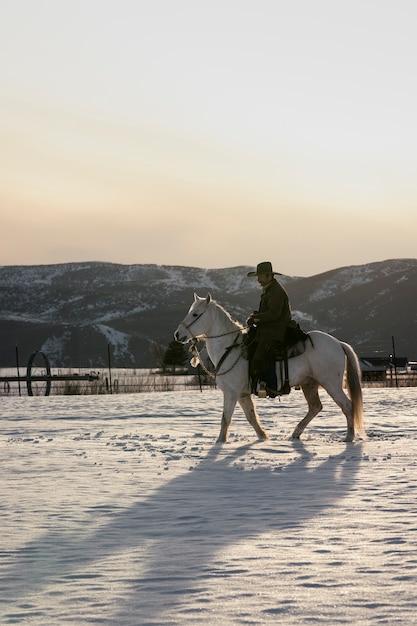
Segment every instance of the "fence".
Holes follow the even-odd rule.
[[[191,390],[215,387],[215,381],[202,373],[192,375],[184,374],[176,376],[150,370],[134,369],[114,369],[95,372],[84,368],[68,369],[51,368],[48,379],[40,372],[34,372],[31,383],[32,395],[44,396],[48,385],[50,395],[92,395],[178,391]],[[368,388],[401,387],[417,387],[417,372],[398,372],[396,376],[388,371],[384,377],[369,380],[365,378],[362,382],[363,387]],[[16,380],[15,371],[11,368],[0,369],[0,396],[7,396],[26,395],[26,387],[22,385]]]
[[[368,373],[363,376],[362,385],[365,388],[376,388],[399,387],[417,387],[417,372],[413,371],[404,371],[396,372],[388,370],[387,372],[379,372],[372,375]]]
[[[31,395],[37,396],[50,395],[89,395],[178,391],[197,389],[216,386],[214,380],[202,374],[188,375],[189,374],[174,375],[142,369],[117,369],[98,371],[92,371],[85,368],[50,368],[48,373],[40,371],[33,372],[31,379]],[[13,368],[2,368],[0,372],[0,396],[7,396],[26,395],[26,386],[20,385]]]

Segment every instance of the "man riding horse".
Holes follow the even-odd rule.
[[[280,351],[283,355],[286,345],[285,341],[288,327],[295,324],[292,320],[288,294],[282,285],[276,280],[275,275],[280,273],[273,271],[271,262],[267,261],[258,264],[255,271],[248,272],[247,277],[257,277],[258,282],[262,287],[262,293],[258,312],[254,311],[247,319],[247,324],[250,328],[248,335],[248,342],[250,366],[250,373],[253,391],[256,392],[257,381],[261,381],[259,387],[263,390],[272,386],[276,391],[275,361],[275,354]],[[288,380],[282,381],[280,393],[289,393]],[[276,395],[269,388],[269,395]],[[271,371],[273,380],[271,381]]]

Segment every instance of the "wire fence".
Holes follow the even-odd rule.
[[[139,393],[197,390],[216,387],[215,380],[203,373],[175,375],[157,371],[137,369],[116,369],[100,371],[93,371],[83,368],[74,369],[60,368],[50,368],[50,395],[89,395]],[[388,371],[373,378],[369,376],[363,377],[362,386],[366,388],[409,387],[417,387],[417,371],[394,372]],[[3,380],[0,384],[0,396],[8,396],[27,395],[26,382],[14,380],[16,372],[11,368],[2,368],[0,372],[0,376]],[[46,380],[34,380],[31,385],[34,395],[41,396],[45,394],[47,384]],[[39,378],[47,374],[40,368],[33,372],[33,376]],[[70,376],[71,380],[59,380],[66,376]]]
[[[51,395],[91,395],[160,392],[192,390],[215,387],[215,380],[201,372],[196,374],[173,374],[149,370],[133,369],[116,369],[100,371],[94,371],[83,368],[51,368],[49,374],[50,392],[46,395],[48,373],[41,368],[36,368],[32,373],[31,389],[34,396]],[[0,396],[6,396],[27,395],[26,383],[23,375],[20,381],[16,381],[16,371],[12,368],[0,368]],[[70,377],[70,379],[61,380],[65,377]]]

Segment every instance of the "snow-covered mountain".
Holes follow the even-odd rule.
[[[192,267],[148,265],[123,265],[107,263],[91,262],[36,266],[0,266],[0,366],[12,366],[15,361],[15,348],[18,344],[21,362],[25,363],[34,350],[41,349],[46,352],[52,365],[98,367],[107,362],[107,345],[111,345],[112,361],[115,366],[145,367],[154,365],[151,348],[154,343],[166,345],[172,340],[174,331],[191,304],[194,291],[202,295],[209,293],[238,319],[243,322],[251,311],[258,308],[260,289],[255,279],[247,279],[246,274],[251,268],[244,266],[210,270]],[[321,329],[351,343],[359,355],[388,354],[392,351],[392,337],[395,337],[396,356],[406,356],[411,360],[417,360],[417,259],[398,259],[364,265],[344,267],[307,278],[283,276],[279,278],[289,293],[294,316],[306,330]]]

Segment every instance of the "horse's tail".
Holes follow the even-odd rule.
[[[347,387],[352,404],[353,414],[353,423],[356,435],[357,434],[365,437],[365,430],[363,418],[363,401],[361,381],[361,372],[358,358],[354,350],[348,343],[340,342],[347,358],[346,375]]]

